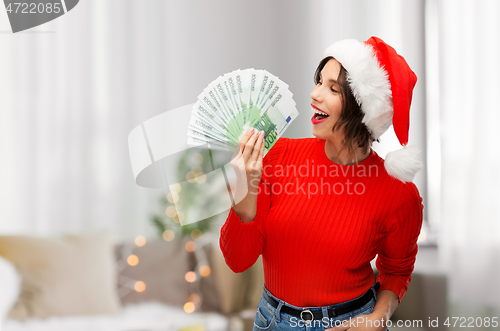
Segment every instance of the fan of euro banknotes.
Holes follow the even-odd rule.
[[[188,145],[226,151],[234,151],[238,146],[238,142],[245,131],[250,127],[265,132],[265,155],[298,115],[297,109],[287,85],[277,77],[266,71],[251,68],[244,70],[236,70],[219,77],[210,83],[198,97],[197,102],[193,105],[188,131]]]

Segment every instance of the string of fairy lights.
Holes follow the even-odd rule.
[[[211,274],[211,270],[206,253],[203,247],[211,243],[210,235],[205,235],[198,229],[194,229],[191,233],[191,238],[185,243],[184,248],[187,252],[195,254],[196,260],[196,264],[192,270],[186,272],[184,276],[185,281],[189,284],[190,293],[183,306],[184,312],[191,313],[199,309],[203,298],[201,291],[201,281],[202,277],[207,277]],[[121,258],[117,260],[116,264],[118,275],[118,292],[121,299],[133,291],[140,293],[145,292],[149,285],[143,280],[133,279],[120,274],[126,267],[140,267],[140,260],[138,256],[133,253],[136,248],[145,246],[147,241],[144,236],[137,236],[132,244],[123,244],[121,252]],[[163,234],[163,240],[167,241],[171,241],[175,240],[175,234],[172,230],[168,229]]]

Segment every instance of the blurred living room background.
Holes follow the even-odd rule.
[[[11,330],[250,330],[263,287],[262,259],[244,273],[235,274],[226,266],[218,245],[219,233],[230,209],[202,221],[182,227],[169,190],[137,186],[132,170],[127,136],[137,126],[155,116],[196,101],[196,97],[214,78],[237,69],[266,69],[288,84],[300,114],[283,136],[291,138],[313,137],[310,119],[310,93],[314,86],[313,75],[326,47],[339,39],[353,38],[361,41],[375,35],[381,38],[401,53],[419,78],[413,94],[409,143],[421,149],[425,168],[414,177],[424,203],[424,221],[413,279],[393,320],[421,320],[423,324],[389,328],[393,330],[459,329],[460,325],[482,330],[494,329],[493,318],[500,319],[500,198],[500,155],[496,146],[500,110],[495,97],[500,89],[500,0],[256,0],[250,1],[208,0],[161,1],[81,0],[76,7],[58,19],[12,35],[6,11],[0,10],[0,258],[12,262],[21,277],[20,296],[7,301],[9,265],[0,263],[0,329]],[[391,127],[373,147],[381,157],[401,147]],[[438,319],[438,327],[429,327],[429,321]],[[450,326],[443,324],[449,316]]]

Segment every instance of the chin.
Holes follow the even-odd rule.
[[[314,136],[319,139],[326,139],[324,135],[322,134],[321,133],[319,130],[314,130],[313,128],[312,132],[313,136]]]
[[[321,141],[328,140],[332,140],[333,138],[333,136],[329,135],[321,134],[317,132],[314,132],[314,129],[312,133],[313,135],[313,136],[320,140]]]

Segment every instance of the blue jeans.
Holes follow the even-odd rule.
[[[345,326],[349,327],[350,318],[352,321],[351,327],[356,320],[355,316],[369,314],[373,312],[376,301],[376,292],[372,285],[371,289],[375,295],[370,301],[363,306],[350,312],[334,317],[328,317],[327,309],[333,307],[340,307],[357,299],[357,298],[333,305],[318,307],[313,307],[307,308],[312,311],[317,310],[323,311],[323,318],[320,320],[302,320],[301,318],[290,315],[281,311],[282,306],[287,306],[301,310],[305,307],[297,307],[277,298],[270,293],[264,285],[264,291],[271,297],[275,299],[279,303],[277,308],[273,307],[265,298],[263,294],[259,303],[254,321],[253,331],[266,331],[270,330],[289,331],[322,331],[336,326],[343,322]]]

